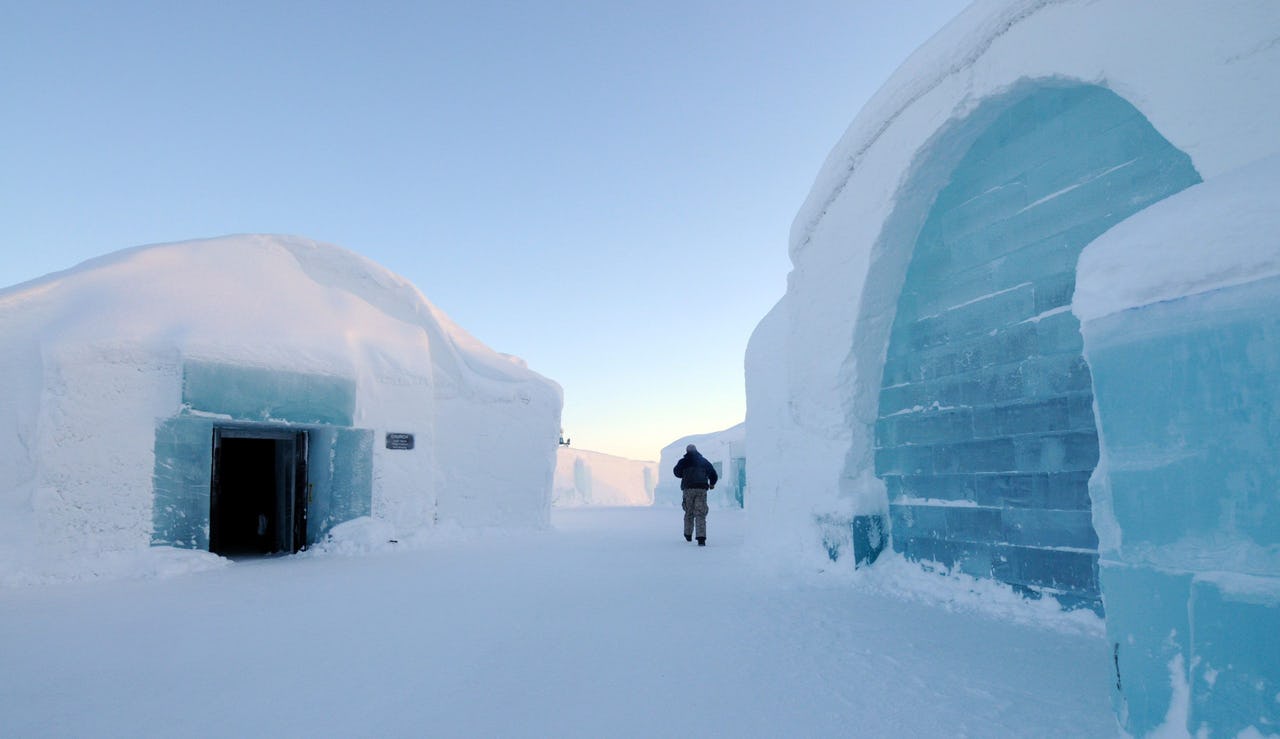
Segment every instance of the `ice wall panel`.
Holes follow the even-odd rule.
[[[1126,729],[1134,735],[1144,735],[1162,723],[1168,710],[1173,689],[1174,671],[1184,682],[1187,676],[1185,659],[1179,664],[1177,656],[1189,654],[1191,626],[1187,605],[1187,596],[1191,582],[1190,574],[1172,573],[1148,566],[1129,566],[1103,561],[1100,566],[1100,577],[1105,586],[1103,594],[1107,615],[1107,630],[1111,638],[1116,677],[1113,687],[1113,703]]]
[[[186,407],[205,412],[229,415],[232,419],[258,422],[281,421],[302,424],[325,424],[351,427],[355,407],[356,391],[354,381],[345,378],[218,363],[189,361],[184,365],[183,402]]]
[[[734,473],[732,481],[733,487],[734,499],[739,507],[743,507],[745,502],[745,491],[747,482],[746,463],[745,457],[733,457],[732,462]]]
[[[1280,692],[1276,674],[1280,659],[1280,582],[1247,583],[1244,592],[1197,579],[1191,586],[1191,616],[1193,624],[1189,681],[1192,701],[1192,728],[1207,722],[1221,736],[1239,736],[1246,728],[1277,730],[1280,723]],[[1251,586],[1260,586],[1258,593],[1247,590]]]
[[[1175,656],[1191,698],[1186,729],[1230,736],[1246,728],[1280,727],[1280,556],[1280,358],[1280,277],[1130,309],[1085,325],[1087,354],[1094,372],[1100,425],[1108,459],[1104,516],[1120,527],[1102,554],[1101,584],[1108,615],[1107,633],[1120,652],[1121,681],[1115,695],[1127,730],[1139,734],[1161,724],[1178,691],[1169,674]]]
[[[1163,139],[1134,107],[1102,87],[1044,85],[1014,101],[992,102],[1006,109],[978,135],[934,203],[915,241],[890,336],[876,428],[875,469],[889,487],[894,546],[909,556],[940,561],[979,576],[994,577],[1034,592],[1051,592],[1065,602],[1097,607],[1096,538],[1088,519],[1087,478],[1099,460],[1090,368],[1083,358],[1079,324],[1068,308],[1075,288],[1075,263],[1083,247],[1119,220],[1198,181],[1188,158]],[[940,516],[925,513],[930,506],[945,508]]]
[[[372,429],[330,428],[316,428],[311,432],[308,476],[311,484],[307,540],[309,544],[319,541],[337,524],[372,514],[372,459],[374,436]]]
[[[155,466],[153,476],[154,495],[152,544],[206,550],[209,546],[210,504],[213,423],[210,419],[195,417],[175,417],[158,422],[155,439]]]
[[[1099,403],[1107,409],[1101,420],[1111,459],[1110,478],[1116,515],[1126,543],[1168,544],[1209,528],[1265,545],[1280,545],[1280,429],[1280,283],[1276,279],[1133,310],[1097,322],[1090,327],[1090,361],[1096,370]]]

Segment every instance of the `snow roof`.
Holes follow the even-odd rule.
[[[335,246],[291,236],[243,235],[131,248],[87,261],[77,266],[0,291],[0,338],[18,333],[34,336],[47,348],[105,341],[130,341],[156,349],[176,350],[187,356],[289,367],[349,376],[355,371],[353,352],[387,358],[399,351],[429,350],[437,369],[456,378],[464,368],[486,378],[533,379],[537,377],[519,359],[490,350],[438,310],[409,282],[364,257]],[[420,363],[420,358],[405,357],[406,367]]]
[[[1204,180],[1280,149],[1280,137],[1274,136],[1274,121],[1280,119],[1280,96],[1274,95],[1271,72],[1280,53],[1274,35],[1280,20],[1280,6],[1266,0],[1234,3],[1229,14],[1194,0],[1169,0],[1158,7],[1111,1],[1082,3],[1075,0],[978,0],[909,57],[866,104],[829,155],[793,223],[791,239],[793,261],[876,146],[895,128],[892,144],[910,154],[947,120],[967,114],[982,100],[1028,78],[1064,78],[1112,88],[1137,107],[1170,142],[1190,156]],[[892,189],[893,182],[878,182],[873,189]]]

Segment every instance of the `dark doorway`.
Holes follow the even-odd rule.
[[[303,431],[219,428],[214,430],[211,505],[210,551],[223,556],[249,556],[298,552],[306,543],[307,495],[306,459],[307,455],[307,433]]]

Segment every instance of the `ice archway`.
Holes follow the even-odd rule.
[[[856,332],[862,341],[887,344],[885,352],[858,352],[855,357],[885,357],[882,368],[866,367],[864,377],[882,379],[859,386],[861,409],[875,406],[874,469],[886,487],[893,547],[908,557],[933,561],[981,577],[998,579],[1032,594],[1049,593],[1068,605],[1101,609],[1097,576],[1097,540],[1090,518],[1089,477],[1099,458],[1091,382],[1078,323],[1070,311],[1077,260],[1085,245],[1126,217],[1199,181],[1189,158],[1169,143],[1136,108],[1105,87],[1049,79],[1024,81],[938,134],[919,156],[898,210],[890,218],[867,281],[871,284]],[[877,305],[892,306],[892,319],[871,309]]]

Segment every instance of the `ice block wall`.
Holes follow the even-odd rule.
[[[1193,735],[1234,736],[1251,727],[1268,734],[1280,729],[1280,276],[1122,310],[1084,323],[1087,355],[1093,373],[1104,462],[1092,484],[1100,537],[1100,576],[1116,672],[1112,695],[1124,729],[1139,736],[1167,724]],[[1185,259],[1162,249],[1167,259]],[[1227,217],[1224,230],[1239,224]]]
[[[934,202],[914,245],[890,335],[879,400],[875,457],[876,472],[887,484],[894,549],[913,559],[934,561],[979,577],[1000,579],[1031,595],[1051,594],[1068,606],[1101,609],[1097,576],[1097,541],[1091,520],[1088,480],[1098,458],[1090,371],[1083,358],[1079,324],[1070,311],[1078,255],[1086,244],[1124,218],[1199,181],[1189,159],[1167,142],[1132,105],[1104,87],[1046,83],[1014,93],[1020,98],[987,102],[1007,108],[996,117],[971,116],[984,126]]]

